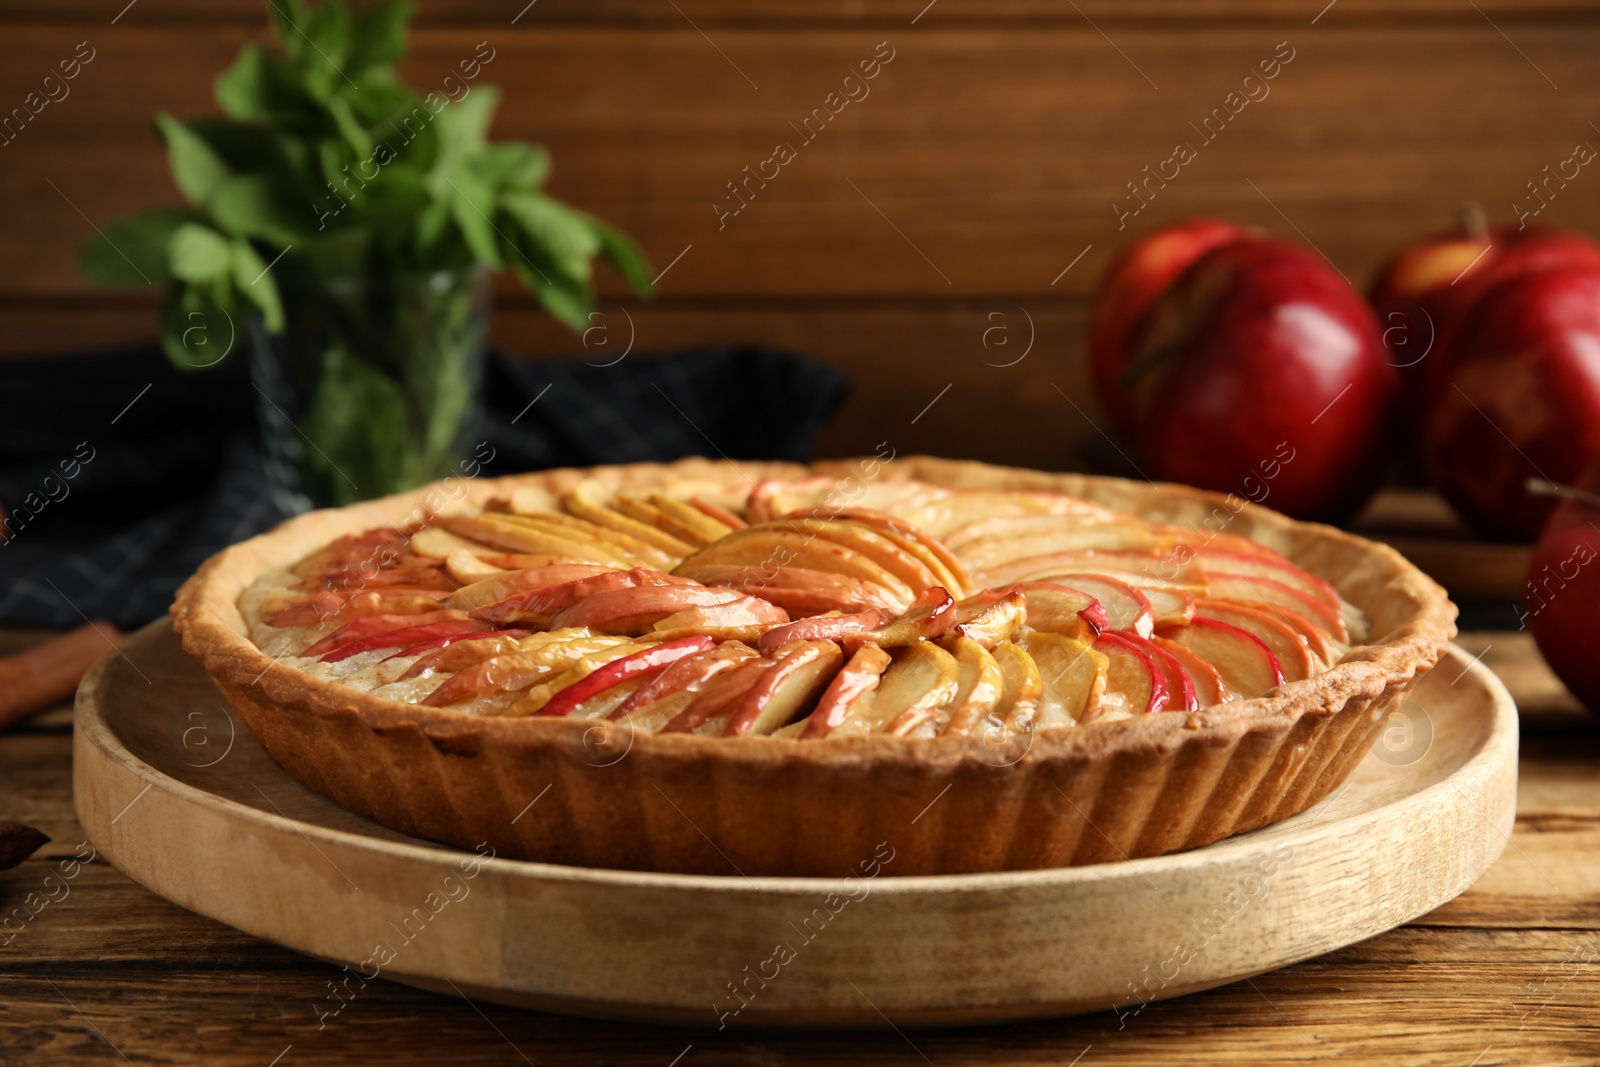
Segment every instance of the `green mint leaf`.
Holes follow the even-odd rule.
[[[236,239],[231,243],[233,282],[238,291],[259,310],[264,325],[270,333],[280,333],[284,326],[284,312],[277,284],[266,263],[248,240]]]
[[[602,241],[583,215],[561,203],[537,193],[516,192],[506,194],[501,198],[502,208],[527,240],[519,243],[543,269],[547,266],[569,281],[587,286],[591,273],[590,260],[600,249]]]
[[[476,260],[486,265],[498,267],[502,265],[499,249],[499,239],[491,219],[495,206],[494,190],[464,168],[458,168],[453,172],[437,176],[453,194],[451,202],[451,215]]]
[[[444,160],[451,160],[478,152],[487,145],[487,133],[499,100],[498,90],[491,86],[471,87],[465,95],[443,107],[434,118],[440,140],[440,157]]]
[[[347,74],[359,80],[360,75],[373,68],[392,65],[405,54],[405,26],[412,12],[411,3],[393,2],[382,4],[363,13],[356,18],[352,32]]]
[[[262,175],[238,175],[220,182],[206,202],[218,226],[230,235],[257,238],[283,246],[308,239],[316,232],[316,207],[293,192]]]
[[[139,213],[109,225],[86,242],[80,255],[80,270],[89,281],[100,285],[123,288],[138,287],[164,282],[169,278],[167,248],[170,237],[178,228],[196,217],[194,212],[180,209],[160,208]]]
[[[653,293],[653,271],[644,253],[635,242],[620,231],[593,217],[584,216],[600,243],[600,254],[615,267],[638,296],[648,299]]]
[[[218,183],[228,175],[228,167],[197,132],[166,113],[159,113],[154,120],[167,145],[169,164],[175,184],[190,203],[202,204]]]
[[[500,190],[533,192],[543,183],[549,173],[549,155],[543,147],[522,142],[505,142],[487,146],[467,160],[467,165],[483,180]]]
[[[227,274],[230,268],[232,254],[229,242],[214,230],[198,223],[184,223],[174,230],[168,242],[167,253],[170,272],[173,277],[192,283],[209,283]]]

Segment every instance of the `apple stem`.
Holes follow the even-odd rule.
[[[1474,240],[1485,244],[1489,243],[1490,235],[1486,211],[1479,202],[1467,202],[1462,209],[1460,219],[1461,226],[1466,235]]]
[[[1554,497],[1567,501],[1585,504],[1600,510],[1600,495],[1580,489],[1555,484],[1541,478],[1528,478],[1525,483],[1526,490],[1532,495]]]

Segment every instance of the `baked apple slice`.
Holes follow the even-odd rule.
[[[993,721],[1003,728],[1012,731],[1025,731],[1032,727],[1043,699],[1043,680],[1036,662],[1020,645],[1007,641],[996,647],[993,654],[1002,676],[1002,692],[993,713]],[[975,728],[976,724],[967,726],[968,733]]]
[[[1027,620],[1027,596],[1019,586],[1005,589],[983,591],[956,603],[955,623],[950,632],[955,636],[972,640],[987,650],[992,650],[1003,642],[1010,641],[1023,627]]]
[[[830,641],[809,641],[790,644],[744,695],[729,717],[722,731],[722,736],[764,735],[784,726],[806,706],[814,701],[839,671],[844,656],[838,645]]]
[[[347,642],[321,656],[320,661],[324,663],[339,662],[367,652],[406,647],[419,644],[429,647],[428,642],[490,631],[489,624],[476,620],[447,620],[418,626],[409,626],[373,634]]]
[[[605,542],[585,538],[575,531],[560,533],[542,525],[521,521],[515,516],[492,513],[479,515],[442,517],[439,522],[449,531],[467,539],[479,542],[503,552],[551,555],[570,562],[588,562],[618,569],[647,565],[648,561]]]
[[[381,615],[424,615],[441,610],[441,603],[449,594],[443,591],[394,589],[337,592],[326,590],[312,594],[286,596],[263,606],[264,622],[273,627],[313,627],[337,620],[349,620]]]
[[[690,700],[678,714],[660,728],[660,733],[720,733],[723,722],[775,663],[775,658],[755,656],[716,676]]]
[[[444,560],[459,552],[464,552],[473,557],[482,558],[498,554],[500,549],[453,533],[439,525],[429,525],[412,535],[409,542],[412,551],[421,556]]]
[[[794,618],[821,614],[831,611],[854,613],[876,608],[891,615],[900,613],[910,603],[877,584],[849,576],[788,566],[766,568],[718,564],[696,566],[692,572],[678,571],[708,586],[733,588],[768,601],[785,609]]]
[[[431,672],[446,674],[455,673],[494,657],[522,651],[521,641],[528,636],[527,631],[514,630],[510,631],[492,631],[471,635],[444,645],[423,654],[401,675],[399,680],[407,680]]]
[[[1165,706],[1157,710],[1170,711],[1194,711],[1200,708],[1199,693],[1185,663],[1167,649],[1158,644],[1154,637],[1148,640],[1129,634],[1123,634],[1125,639],[1138,645],[1150,656],[1165,679],[1168,698]]]
[[[697,496],[689,499],[689,504],[698,511],[712,519],[727,526],[730,530],[746,528],[749,524],[746,520],[714,502],[701,497]]]
[[[1080,573],[1103,574],[1143,585],[1158,584],[1193,590],[1204,590],[1205,574],[1194,562],[1183,562],[1174,554],[1139,551],[1088,550],[1079,552],[1054,553],[1014,560],[989,567],[976,576],[976,580],[987,585],[1034,580],[1049,580],[1067,574]]]
[[[1234,600],[1211,598],[1206,603],[1262,611],[1298,632],[1306,641],[1312,653],[1324,668],[1333,666],[1341,654],[1328,633],[1303,614],[1275,604],[1267,604],[1261,601]]]
[[[1052,533],[1038,533],[1015,537],[983,539],[968,544],[957,553],[971,570],[987,572],[1004,563],[1037,556],[1092,550],[1144,552],[1154,555],[1170,550],[1172,542],[1150,532],[1147,526],[1137,522],[1083,522],[1065,523],[1062,528]]]
[[[608,690],[632,680],[642,681],[662,671],[678,660],[710,650],[714,643],[709,637],[695,636],[654,645],[609,661],[553,693],[539,707],[534,704],[539,699],[532,694],[514,707],[515,711],[549,717],[559,717],[571,714],[582,705]]]
[[[1208,577],[1207,594],[1211,598],[1258,602],[1283,608],[1303,614],[1314,621],[1335,639],[1342,643],[1349,642],[1349,632],[1341,610],[1334,610],[1318,599],[1293,587],[1269,578],[1213,574]]]
[[[1079,592],[1097,601],[1103,612],[1105,622],[1101,629],[1127,631],[1147,638],[1154,630],[1154,613],[1152,604],[1145,594],[1131,584],[1109,576],[1094,574],[1072,574],[1059,576],[1051,584]]]
[[[740,566],[768,577],[773,571],[810,570],[850,577],[878,586],[888,591],[900,605],[908,604],[915,594],[913,588],[857,549],[810,534],[789,520],[778,520],[737,531],[691,556],[675,569],[675,573],[704,581],[699,572],[709,566]]]
[[[531,580],[528,588],[515,592],[501,600],[473,609],[474,616],[499,624],[524,623],[534,628],[559,628],[563,625],[587,625],[583,623],[558,624],[552,621],[564,611],[577,605],[586,604],[599,595],[640,588],[701,588],[661,572],[635,568],[625,571],[604,571],[555,584],[542,584],[542,580]],[[498,580],[491,580],[491,591],[496,591],[505,584]],[[469,602],[472,594],[453,599],[463,603]]]
[[[967,637],[956,636],[946,644],[956,662],[958,670],[958,688],[940,722],[931,712],[920,708],[915,712],[902,715],[885,727],[885,733],[906,736],[961,736],[972,732],[976,726],[992,717],[1005,694],[1006,680],[996,659],[984,646]]]
[[[608,501],[609,493],[599,482],[589,479],[576,484],[563,499],[564,506],[575,516],[642,541],[678,559],[689,556],[694,550],[694,546],[652,525],[630,517],[610,506]]]
[[[1296,681],[1310,677],[1320,669],[1308,643],[1300,633],[1281,619],[1274,617],[1270,608],[1244,606],[1202,599],[1198,604],[1198,617],[1210,618],[1233,625],[1254,635],[1265,644],[1277,660],[1286,681]]]
[[[760,635],[758,647],[765,654],[771,654],[792,642],[822,640],[842,643],[849,638],[876,630],[891,618],[880,610],[872,609],[867,611],[850,614],[832,613],[800,619],[768,630]]]
[[[439,610],[430,613],[413,615],[371,615],[351,620],[329,634],[309,645],[298,654],[302,657],[313,658],[322,656],[365,638],[397,630],[438,623],[463,621],[469,619],[465,612],[450,610]]]
[[[972,489],[945,489],[910,498],[885,510],[942,540],[973,524],[1003,519],[1042,515],[1070,515],[1103,516],[1110,514],[1107,510],[1088,501],[1062,494],[1046,492],[1018,492]]]
[[[1109,662],[1106,656],[1085,641],[1053,633],[1030,633],[1025,649],[1035,662],[1041,679],[1043,693],[1033,724],[1033,730],[1074,725],[1081,721],[1097,704],[1107,685]]]
[[[607,547],[621,557],[639,561],[640,565],[670,569],[683,557],[667,551],[652,543],[600,524],[559,512],[538,512],[506,516],[510,520],[544,531],[553,537],[594,543]]]
[[[688,608],[722,605],[751,599],[734,590],[709,588],[697,585],[655,584],[605,590],[585,597],[558,612],[551,621],[551,627],[586,627],[604,632],[636,636],[643,634],[660,621]],[[774,609],[773,622],[782,621],[788,617]]]
[[[937,585],[924,590],[904,612],[890,619],[876,629],[846,636],[843,642],[850,650],[869,642],[885,648],[912,645],[941,637],[954,626],[957,618],[956,602],[949,592]]]
[[[648,633],[651,638],[669,640],[698,633],[718,639],[755,643],[767,632],[788,622],[790,618],[783,609],[765,600],[750,596],[737,596],[731,600],[709,605],[699,605],[683,609],[657,621]]]
[[[1091,640],[1100,633],[1113,627],[1105,607],[1093,596],[1077,588],[1051,582],[1027,582],[1018,586],[1026,596],[1026,623],[1029,629]]]
[[[846,721],[856,704],[868,700],[892,662],[890,655],[876,645],[867,644],[855,651],[848,663],[834,677],[813,711],[805,720],[797,735],[802,741],[824,738]]]
[[[1099,698],[1085,713],[1080,722],[1117,719],[1156,712],[1165,708],[1169,698],[1165,675],[1143,641],[1136,641],[1116,632],[1107,632],[1094,642],[1094,648],[1105,656],[1108,664],[1105,687]]]
[[[550,588],[603,574],[628,574],[597,564],[582,563],[578,564],[556,564],[517,570],[507,570],[456,590],[443,602],[446,607],[472,612],[476,612],[516,595]]]
[[[942,542],[909,522],[883,512],[862,508],[847,508],[835,514],[820,510],[813,512],[796,512],[798,516],[812,515],[849,521],[867,527],[894,542],[917,559],[934,574],[933,584],[940,584],[958,596],[964,595],[974,588],[964,565]]]
[[[1342,610],[1342,602],[1336,590],[1327,582],[1301,569],[1282,556],[1268,552],[1246,553],[1207,548],[1197,552],[1196,560],[1208,576],[1231,576],[1269,579],[1294,588],[1321,603],[1331,611],[1338,612]]]
[[[528,645],[517,652],[487,659],[446,679],[421,702],[425,705],[437,707],[446,706],[489,694],[514,692],[542,682],[576,664],[583,664],[585,673],[604,662],[627,654],[641,647],[623,638],[606,635],[574,636],[570,635]]]
[[[896,502],[922,494],[928,488],[918,483],[874,481],[862,485],[858,491],[847,490],[842,480],[834,477],[813,476],[787,481],[763,480],[754,487],[746,501],[745,511],[750,523],[760,523],[801,509],[826,508],[833,510],[858,507],[888,511]]]
[[[1268,646],[1253,634],[1229,623],[1198,617],[1186,626],[1172,628],[1161,635],[1187,648],[1214,667],[1228,690],[1243,699],[1253,699],[1285,683],[1282,668]]]
[[[1180,665],[1191,682],[1198,707],[1202,708],[1216,705],[1236,698],[1227,688],[1216,668],[1186,647],[1161,636],[1151,637],[1151,643],[1169,656]]]
[[[644,715],[658,704],[674,697],[690,698],[715,676],[757,655],[755,651],[739,642],[726,642],[700,653],[678,660],[637,690],[610,715],[614,720]],[[657,729],[678,712],[674,712],[654,724]]]
[[[849,714],[832,732],[836,734],[851,734],[879,732],[898,720],[914,722],[935,715],[953,701],[960,689],[960,670],[954,657],[936,644],[924,641],[900,649],[875,690],[852,703]]]

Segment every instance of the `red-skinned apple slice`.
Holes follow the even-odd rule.
[[[1207,595],[1212,598],[1238,600],[1279,606],[1307,615],[1339,642],[1348,642],[1349,634],[1342,612],[1331,609],[1319,600],[1299,590],[1272,579],[1211,573],[1207,585]]]
[[[940,734],[957,736],[969,733],[974,725],[994,713],[1005,691],[1005,679],[998,663],[988,650],[969,638],[957,636],[947,645],[958,667],[958,687],[942,723],[938,722],[940,709],[920,705],[914,710],[903,713],[885,726],[884,733],[901,736],[934,736]]]
[[[1308,642],[1290,625],[1273,615],[1270,607],[1234,606],[1230,604],[1202,599],[1199,603],[1197,618],[1209,618],[1236,626],[1254,635],[1267,646],[1277,660],[1286,681],[1296,681],[1310,677],[1319,670]]]
[[[774,663],[775,658],[757,657],[743,662],[713,678],[679,714],[661,727],[660,733],[691,733],[699,731],[702,726],[728,715]]]
[[[1106,625],[1101,629],[1123,630],[1147,637],[1154,631],[1154,614],[1152,604],[1143,592],[1126,582],[1105,575],[1073,574],[1060,576],[1052,583],[1084,594],[1097,601],[1103,611]]]
[[[688,691],[697,692],[713,677],[755,656],[756,652],[741,644],[734,642],[718,645],[704,652],[678,660],[661,673],[650,679],[611,714],[612,719],[624,719],[671,695]]]
[[[1100,699],[1081,721],[1090,721],[1153,713],[1165,708],[1169,700],[1165,675],[1150,651],[1150,646],[1142,640],[1136,641],[1116,632],[1108,632],[1100,636],[1093,646],[1107,658],[1108,664],[1106,687]]]
[[[1125,639],[1142,645],[1161,671],[1165,679],[1168,693],[1167,706],[1157,710],[1178,711],[1196,711],[1201,707],[1199,695],[1192,677],[1184,662],[1167,649],[1156,643],[1157,639],[1146,640],[1130,634],[1123,634]]]
[[[316,626],[337,619],[348,620],[381,615],[424,615],[440,610],[442,600],[450,594],[443,591],[427,591],[385,589],[354,592],[323,591],[305,596],[292,596],[265,606],[265,622],[273,627],[305,627]]]
[[[1264,612],[1298,632],[1306,641],[1314,657],[1318,659],[1323,667],[1332,666],[1339,656],[1339,652],[1333,643],[1329,634],[1302,613],[1276,604],[1267,604],[1261,601],[1252,601],[1211,598],[1205,601],[1210,604],[1249,609]]]
[[[476,609],[476,616],[498,624],[525,623],[532,627],[559,628],[566,625],[588,625],[584,623],[556,623],[555,619],[571,607],[586,605],[602,595],[641,588],[663,589],[702,588],[679,577],[641,568],[624,571],[606,571],[549,586],[536,586]]]
[[[822,640],[840,642],[851,636],[873,631],[888,621],[890,617],[876,608],[865,612],[816,616],[800,619],[767,631],[760,636],[758,646],[761,652],[769,655],[793,642]]]
[[[764,735],[784,726],[806,705],[813,701],[838,672],[844,657],[838,646],[830,641],[812,641],[790,645],[744,695],[730,716],[722,732],[723,736]]]
[[[445,648],[463,641],[471,641],[504,638],[515,640],[529,636],[532,631],[524,629],[471,631],[437,637],[402,649],[385,659],[406,658]]]
[[[468,620],[466,613],[458,611],[437,611],[420,615],[372,615],[352,620],[326,636],[310,645],[298,654],[303,657],[319,657],[344,647],[353,642],[377,635],[402,629],[445,622]]]
[[[940,584],[958,595],[972,589],[971,580],[963,564],[941,541],[903,519],[881,512],[863,508],[848,508],[835,513],[822,508],[796,511],[790,517],[809,517],[844,520],[865,526],[893,542],[921,562],[934,576],[930,584]],[[915,588],[923,587],[913,583]]]
[[[1103,605],[1089,593],[1067,585],[1043,581],[1023,583],[1019,587],[1026,595],[1026,623],[1029,629],[1085,639],[1090,639],[1111,627],[1110,619]]]
[[[638,636],[646,632],[656,623],[684,609],[730,603],[742,599],[742,595],[732,590],[680,585],[652,585],[608,590],[587,597],[560,611],[549,624],[553,627],[586,627],[604,632]]]
[[[942,648],[927,640],[901,649],[874,692],[868,697],[854,703],[847,718],[834,732],[854,734],[880,731],[903,716],[912,721],[937,714],[954,699],[959,689],[960,672],[956,660]]]
[[[1327,582],[1303,570],[1284,558],[1275,554],[1248,554],[1207,548],[1199,552],[1196,559],[1208,577],[1226,575],[1269,579],[1291,587],[1320,602],[1330,611],[1336,613],[1341,611],[1341,600],[1336,590]]]
[[[485,632],[489,629],[488,624],[475,620],[450,620],[418,626],[411,626],[374,634],[346,643],[320,657],[322,663],[335,663],[367,652],[404,647],[441,638]]]
[[[556,717],[568,715],[581,704],[615,685],[636,678],[642,678],[660,671],[680,659],[706,651],[714,645],[709,637],[687,637],[654,646],[611,661],[557,692],[540,708],[529,712],[541,716]]]
[[[987,586],[1030,580],[1048,580],[1064,574],[1080,573],[1105,574],[1142,586],[1159,585],[1195,589],[1203,588],[1205,575],[1199,566],[1174,552],[1154,553],[1141,551],[1087,550],[1032,556],[992,566],[975,575],[975,580]]]
[[[576,664],[585,665],[585,672],[611,659],[626,655],[639,647],[627,640],[606,635],[595,635],[561,641],[554,641],[485,660],[446,679],[421,702],[428,706],[446,706],[486,694],[510,692],[541,683]]]
[[[852,650],[866,641],[884,647],[912,645],[942,636],[956,623],[956,601],[944,587],[932,586],[922,591],[905,611],[874,630],[846,636],[843,643]]]
[[[1179,663],[1192,684],[1198,707],[1203,708],[1219,704],[1234,698],[1216,669],[1190,649],[1161,636],[1151,638],[1151,643]]]
[[[708,586],[726,586],[766,600],[783,608],[794,618],[834,611],[852,613],[877,608],[893,615],[902,611],[908,602],[882,587],[850,576],[787,566],[756,567],[717,564],[697,567],[692,577]]]
[[[441,673],[454,673],[500,655],[508,655],[521,651],[520,641],[528,632],[519,631],[496,631],[467,635],[424,654],[401,675],[401,680],[411,679],[432,670]]]
[[[733,640],[754,643],[769,629],[788,623],[790,616],[781,608],[757,597],[741,596],[723,603],[685,608],[657,621],[646,635],[654,639],[670,640],[699,633],[720,640]]]
[[[1032,727],[1036,730],[1076,724],[1092,712],[1106,687],[1109,665],[1107,657],[1086,642],[1059,634],[1035,633],[1029,635],[1026,650],[1036,663],[1043,686],[1043,695]]]
[[[1028,603],[1025,592],[1017,586],[1006,589],[985,591],[956,603],[956,622],[950,632],[958,637],[972,640],[986,650],[991,650],[1001,643],[1012,639],[1026,624]]]
[[[1007,641],[996,647],[993,654],[1002,675],[1002,692],[993,712],[994,718],[1003,728],[1014,731],[1030,728],[1044,698],[1043,681],[1037,664],[1031,656],[1017,644]],[[964,732],[969,732],[978,725],[974,722],[964,725]],[[952,715],[950,732],[954,732],[956,721]]]
[[[746,520],[713,502],[697,496],[690,499],[689,504],[712,519],[727,525],[731,529],[742,529],[748,526]]]
[[[1266,644],[1253,634],[1227,623],[1198,617],[1188,625],[1168,630],[1162,635],[1189,649],[1214,667],[1229,691],[1244,699],[1253,699],[1284,683],[1282,668]]]
[[[817,708],[805,719],[805,725],[798,735],[801,740],[813,740],[825,737],[845,721],[858,701],[868,700],[892,662],[890,655],[877,646],[868,644],[857,650],[842,670],[836,675],[819,701]]]
[[[616,571],[597,564],[580,563],[539,566],[494,575],[455,590],[445,602],[449,607],[469,611],[476,611],[504,601],[513,596],[561,586],[571,582],[606,574],[627,574],[629,571]]]

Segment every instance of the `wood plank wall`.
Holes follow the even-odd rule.
[[[851,403],[821,444],[825,455],[865,452],[886,438],[900,448],[1051,467],[1069,466],[1095,430],[1079,354],[1087,294],[1123,239],[1168,220],[1201,212],[1246,221],[1314,244],[1356,284],[1364,284],[1388,248],[1450,221],[1468,200],[1507,220],[1534,180],[1584,141],[1600,146],[1600,2],[1553,0],[934,0],[422,0],[406,76],[425,89],[484,39],[497,50],[485,76],[505,93],[495,134],[543,141],[555,157],[552,191],[631,230],[666,272],[657,301],[642,307],[607,285],[614,345],[633,332],[635,352],[735,338],[791,346],[846,369],[857,382]],[[97,223],[175,197],[147,118],[158,108],[185,115],[210,110],[209,83],[244,41],[264,36],[261,5],[251,0],[11,0],[0,8],[0,111],[8,111],[83,40],[96,51],[64,100],[50,105],[0,152],[0,355],[66,351],[153,336],[154,296],[97,293],[75,278],[75,252]],[[494,334],[510,349],[544,357],[582,351],[509,288],[500,299]],[[809,143],[794,130],[863,59],[893,52],[877,77]],[[1539,220],[1600,232],[1600,174],[1584,171],[1544,209]],[[1266,97],[1247,104],[1209,144],[1194,129],[1275,52],[1284,62]],[[1125,186],[1184,140],[1199,154],[1120,230],[1116,205],[1137,206]],[[727,186],[786,141],[797,155],[732,218]]]

